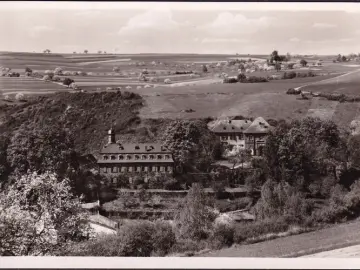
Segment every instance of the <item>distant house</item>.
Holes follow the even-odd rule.
[[[265,144],[267,134],[268,134],[272,127],[261,117],[257,117],[254,121],[246,120],[229,120],[219,121],[209,129],[217,135],[221,143],[225,145],[237,145],[242,148],[251,150],[252,155],[259,156],[263,155],[263,148]]]
[[[110,176],[115,184],[116,183],[120,174],[138,174],[140,173],[145,174],[152,172],[159,173],[166,173],[173,174],[174,162],[171,151],[170,151],[164,146],[158,143],[125,143],[123,144],[115,141],[115,133],[113,129],[108,130],[108,141],[106,145],[104,145],[100,152],[99,157],[97,161],[101,174]]]

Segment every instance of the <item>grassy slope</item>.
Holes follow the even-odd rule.
[[[360,231],[358,229],[360,221],[354,221],[356,222],[338,225],[317,231],[277,239],[259,243],[230,248],[203,254],[200,256],[215,257],[296,257],[305,255],[352,245],[359,244]]]

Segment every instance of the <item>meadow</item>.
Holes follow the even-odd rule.
[[[269,119],[294,119],[309,116],[318,116],[325,119],[331,119],[345,128],[354,119],[360,118],[357,104],[349,104],[325,100],[321,98],[312,98],[308,100],[303,100],[295,96],[284,94],[288,89],[300,87],[302,90],[316,92],[338,92],[348,94],[359,94],[359,66],[355,63],[331,63],[332,56],[326,56],[314,58],[308,57],[309,67],[295,69],[294,72],[306,72],[310,70],[320,76],[305,78],[297,78],[286,80],[274,80],[267,83],[250,83],[222,84],[222,79],[217,76],[225,71],[230,77],[238,74],[237,67],[223,65],[219,67],[210,65],[207,73],[202,73],[202,64],[211,64],[222,63],[234,58],[266,58],[265,55],[237,55],[145,54],[130,55],[92,54],[55,54],[13,53],[0,53],[0,66],[9,67],[23,76],[25,67],[41,72],[48,70],[53,70],[57,67],[70,71],[83,71],[91,74],[84,76],[67,76],[75,80],[78,86],[88,92],[109,90],[109,88],[131,91],[139,94],[144,97],[146,104],[140,113],[143,118],[188,118],[233,116],[240,115],[250,117],[262,116]],[[25,77],[15,78],[0,77],[0,94],[6,95],[21,92],[27,95],[51,93],[58,91],[69,91],[69,89],[58,84]],[[157,78],[157,82],[147,82],[139,81],[139,75],[144,69],[150,72],[148,76]],[[249,75],[261,76],[282,75],[284,71],[257,71]],[[177,71],[191,71],[199,73],[196,77],[188,74],[173,74]],[[322,66],[311,65],[320,58],[324,61]],[[166,78],[171,79],[171,84],[163,84]],[[118,72],[112,71],[115,66],[119,68]]]

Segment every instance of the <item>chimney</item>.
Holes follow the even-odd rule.
[[[108,144],[116,143],[115,142],[115,133],[113,129],[111,129],[113,128],[109,129],[108,134]]]

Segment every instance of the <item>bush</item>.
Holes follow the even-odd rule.
[[[119,236],[120,237],[119,250],[120,256],[146,257],[151,255],[154,249],[153,242],[153,237],[156,233],[155,227],[153,223],[148,221],[142,221],[141,223],[137,223],[130,225],[126,225],[120,229]]]
[[[221,212],[226,212],[239,210],[247,208],[252,202],[252,199],[249,197],[241,197],[243,198],[239,198],[232,200],[220,200],[216,201],[215,205],[217,209]]]
[[[236,83],[239,81],[235,78],[225,78],[223,81],[223,83]]]
[[[63,84],[69,87],[73,82],[74,84],[74,80],[69,78],[65,78],[64,77]]]
[[[273,218],[275,219],[270,219],[259,221],[252,223],[245,223],[237,225],[235,229],[234,238],[234,242],[240,244],[246,242],[250,240],[254,240],[259,237],[271,233],[277,233],[284,232],[288,230],[290,226],[289,221],[283,218]]]
[[[246,76],[243,74],[241,73],[237,75],[237,80],[238,82],[242,82],[246,80]]]
[[[268,82],[268,79],[264,77],[256,76],[251,76],[247,78],[247,79],[241,82],[245,83],[259,83]]]
[[[153,255],[159,256],[163,256],[167,254],[171,249],[176,242],[176,237],[172,227],[168,222],[162,221],[159,221],[155,222],[155,231],[153,235],[152,234],[153,244]]]
[[[234,242],[234,239],[235,229],[233,224],[219,223],[215,225],[212,234],[210,238],[211,246],[214,248],[218,249],[223,247],[227,247],[231,246]]]
[[[164,183],[164,189],[169,190],[177,190],[181,189],[180,184],[175,178],[171,178],[167,179]]]
[[[293,95],[299,95],[301,92],[301,90],[292,88],[289,88],[286,92],[286,94]]]
[[[26,67],[25,70],[25,72],[30,73],[34,72],[31,70],[33,69],[31,69],[28,67]]]
[[[282,79],[292,79],[296,77],[296,73],[292,71],[293,72],[284,72],[282,76]]]

